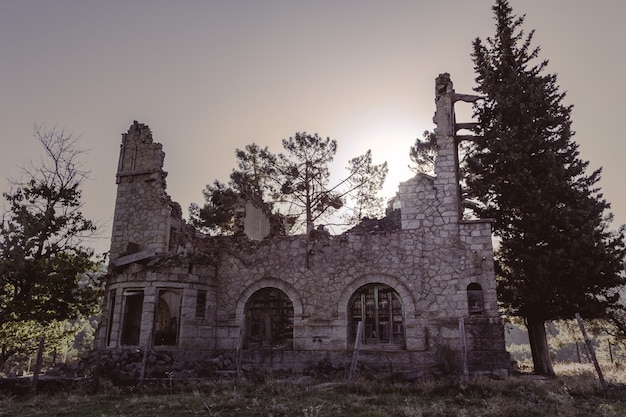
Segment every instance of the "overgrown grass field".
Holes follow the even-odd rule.
[[[467,416],[496,417],[567,416],[626,417],[626,371],[614,365],[604,367],[605,377],[610,386],[606,397],[591,366],[557,366],[557,377],[550,379],[540,378],[530,375],[516,375],[503,380],[476,378],[466,385],[453,378],[415,382],[366,381],[361,379],[348,387],[344,381],[322,382],[308,379],[280,380],[269,377],[264,382],[236,381],[210,381],[188,385],[164,383],[156,388],[121,388],[103,385],[98,395],[74,393],[54,395],[41,395],[33,398],[3,397],[0,402],[0,416],[240,416],[291,416],[314,417],[330,416],[459,417]]]

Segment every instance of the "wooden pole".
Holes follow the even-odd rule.
[[[362,335],[363,321],[359,321],[358,325],[352,360],[351,363],[350,371],[349,375],[348,384],[350,386],[352,385],[355,377],[359,354]]]
[[[466,342],[466,338],[464,324],[464,319],[462,316],[459,320],[459,333],[460,339],[461,355],[463,374],[463,379],[465,384],[469,384],[469,373],[467,351]]]
[[[149,339],[145,345],[144,348],[140,372],[140,380],[139,385],[142,386],[144,385],[146,375],[146,371],[148,364],[149,355],[153,346],[153,343],[155,328],[154,324],[156,323],[156,311],[155,309],[154,317],[152,323],[152,330],[151,328]]]
[[[144,347],[144,348],[142,360],[141,365],[139,383],[140,386],[143,386],[145,381],[146,370],[148,362],[148,358],[150,350],[149,344]]]
[[[575,316],[577,320],[582,333],[589,352],[591,358],[594,365],[606,397],[608,394],[608,388],[603,376],[601,369],[596,358],[595,351],[586,331],[581,317],[579,313],[576,313]]]
[[[240,329],[238,342],[236,352],[235,363],[236,361],[236,371],[237,379],[240,380],[242,376],[242,368],[241,370],[242,362],[242,354],[243,344],[245,329],[245,322],[240,323]]]

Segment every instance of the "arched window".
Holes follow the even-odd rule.
[[[402,303],[397,292],[387,285],[381,284],[370,284],[360,288],[352,297],[349,305],[350,319],[350,330],[351,342],[355,341],[359,322],[363,323],[361,343],[365,345],[384,347],[403,347],[405,343],[405,335]]]
[[[483,291],[481,286],[477,283],[472,283],[467,286],[467,291],[468,311],[470,316],[479,316],[483,314]]]
[[[246,303],[245,310],[245,326],[244,349],[292,349],[293,343],[293,318],[294,312],[292,303],[288,296],[282,291],[276,288],[265,288],[255,292]]]

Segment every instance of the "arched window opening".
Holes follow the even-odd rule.
[[[371,284],[360,288],[352,297],[349,308],[350,314],[350,328],[351,342],[355,341],[359,322],[363,322],[361,344],[377,347],[403,347],[405,343],[405,330],[402,303],[398,294],[389,286],[382,284]]]
[[[468,311],[470,316],[479,316],[483,314],[484,305],[483,300],[483,291],[481,286],[477,283],[472,283],[467,286],[467,291]]]
[[[159,296],[156,309],[155,319],[154,346],[176,346],[177,344],[181,303],[181,294],[179,290],[163,289],[158,292]]]
[[[244,349],[292,349],[293,345],[293,318],[294,314],[293,305],[288,296],[282,291],[276,288],[265,288],[255,292],[250,298],[246,304],[245,311],[245,328]]]

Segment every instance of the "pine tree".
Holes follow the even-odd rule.
[[[282,141],[285,153],[273,154],[266,148],[260,148],[257,144],[248,145],[245,150],[236,149],[237,168],[232,171],[228,185],[216,181],[204,189],[205,204],[202,208],[197,204],[190,205],[190,214],[193,224],[215,233],[231,233],[233,229],[235,207],[241,199],[255,200],[275,212],[283,212],[294,231],[310,233],[316,226],[325,226],[341,210],[338,217],[351,225],[358,223],[363,217],[382,215],[384,206],[383,199],[377,195],[382,187],[388,171],[387,163],[373,164],[371,150],[348,161],[346,177],[334,184],[330,184],[330,165],[334,158],[337,148],[337,140],[297,131],[294,136]]]
[[[424,173],[434,175],[435,163],[438,149],[437,147],[436,136],[434,132],[424,131],[422,138],[416,138],[414,145],[410,147],[409,158],[410,156],[411,163],[409,167],[414,173]]]
[[[472,57],[475,67],[477,86],[475,90],[486,98],[475,108],[478,123],[476,144],[467,160],[467,184],[471,197],[476,197],[486,205],[477,214],[494,219],[494,231],[500,242],[496,257],[500,300],[508,313],[524,318],[528,329],[536,374],[553,375],[544,326],[545,321],[572,318],[577,311],[585,318],[603,317],[619,297],[618,288],[626,282],[621,271],[625,252],[623,226],[617,231],[610,231],[610,205],[604,199],[597,184],[600,179],[600,169],[587,174],[588,163],[580,159],[577,145],[573,140],[571,115],[572,107],[563,104],[565,93],[559,91],[555,74],[544,74],[548,61],[538,59],[539,49],[532,46],[533,31],[526,35],[522,29],[524,18],[515,16],[507,0],[497,0],[493,7],[496,23],[496,34],[484,42],[479,39],[474,40]]]
[[[251,201],[264,202],[268,200],[268,196],[276,193],[275,185],[272,181],[276,175],[276,156],[269,151],[267,147],[263,148],[253,143],[246,146],[244,150],[236,149],[235,153],[237,166],[231,173],[228,185],[216,180],[211,184],[207,184],[203,192],[205,203],[202,207],[196,203],[192,203],[189,208],[190,218],[193,225],[213,234],[233,234],[235,227],[236,208],[241,204],[242,199],[247,199]]]

